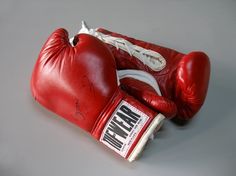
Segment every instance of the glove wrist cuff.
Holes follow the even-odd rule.
[[[108,105],[98,119],[99,119],[95,125],[95,127],[92,131],[92,135],[98,140],[123,157],[131,161],[135,160],[144,147],[150,136],[152,135],[156,128],[160,128],[162,124],[164,117],[162,114],[158,114],[148,108],[132,97],[128,95],[124,92],[118,89],[114,96],[108,104]]]

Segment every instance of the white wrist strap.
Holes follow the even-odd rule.
[[[108,35],[102,34],[104,33],[99,32],[95,29],[88,28],[84,21],[82,21],[82,27],[78,33],[84,33],[92,35],[98,38],[104,42],[111,45],[117,47],[115,48],[120,49],[127,52],[131,56],[133,56],[139,60],[144,64],[146,65],[154,71],[159,71],[163,69],[166,65],[166,61],[164,57],[159,53],[155,52],[156,51],[146,49],[139,46],[135,45],[128,41],[122,38],[115,37]],[[72,37],[70,40],[71,44],[73,40],[73,38]]]

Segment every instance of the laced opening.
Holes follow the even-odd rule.
[[[122,38],[110,36],[97,31],[96,29],[92,29],[87,26],[83,20],[82,22],[82,27],[80,31],[77,33],[84,33],[92,35],[98,38],[104,42],[113,46],[116,47],[117,50],[120,50],[118,49],[125,51],[131,56],[133,56],[139,60],[144,64],[146,65],[154,71],[159,71],[163,69],[166,65],[166,61],[164,57],[159,53],[152,50],[149,50],[139,46],[135,45],[128,41]]]

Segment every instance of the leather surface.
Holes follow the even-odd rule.
[[[141,137],[143,133],[147,128],[157,113],[148,108],[135,99],[119,89],[117,82],[115,60],[112,54],[105,44],[95,37],[87,34],[78,34],[73,41],[74,47],[69,43],[67,30],[63,29],[58,29],[51,34],[41,50],[32,74],[31,85],[31,89],[34,99],[48,109],[80,127],[90,133],[95,138],[99,140],[102,132],[106,124],[122,100],[127,102],[134,107],[148,116],[148,119],[141,130],[131,144],[126,157],[127,159],[130,154]]]
[[[59,29],[52,33],[42,48],[37,61],[32,75],[31,86],[32,93],[35,99],[44,106],[54,112],[79,126],[87,131],[91,131],[95,123],[101,112],[113,95],[117,89],[117,84],[114,58],[104,44],[94,37],[84,34],[76,36],[78,42],[73,48],[68,41],[68,33],[63,29]]]
[[[174,102],[162,96],[158,95],[156,91],[149,85],[136,79],[127,77],[120,80],[121,86],[121,87],[131,95],[132,95],[148,106],[152,107],[155,110],[163,114],[165,117],[170,118],[174,117],[176,115],[177,111],[177,110],[176,106]]]
[[[100,28],[98,31],[111,36],[123,38],[128,41],[134,44],[142,47],[146,49],[150,49],[159,53],[166,59],[166,64],[165,68],[159,71],[154,71],[137,59],[126,52],[119,49],[117,50],[114,46],[107,44],[110,49],[115,57],[118,69],[138,69],[146,71],[150,73],[154,76],[158,83],[160,87],[161,92],[163,96],[175,102],[178,110],[177,115],[179,119],[187,120],[193,117],[199,110],[203,104],[206,96],[209,82],[210,72],[210,62],[208,56],[202,52],[196,51],[186,55],[171,49],[154,44],[146,42],[139,40]]]

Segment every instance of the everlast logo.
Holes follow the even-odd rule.
[[[123,156],[127,153],[132,143],[139,132],[142,128],[144,124],[147,120],[147,116],[126,102],[123,101],[119,107],[113,115],[111,119],[108,123],[104,129],[102,137],[100,140],[111,148],[119,153]]]

